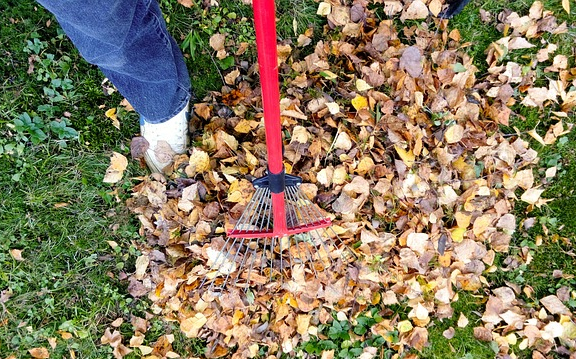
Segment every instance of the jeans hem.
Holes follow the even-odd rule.
[[[146,122],[156,124],[162,123],[166,122],[180,113],[184,108],[190,104],[192,97],[190,89],[184,89],[183,87],[179,86],[179,90],[183,91],[188,94],[178,103],[178,105],[175,111],[166,117],[155,120],[152,121],[147,119],[143,116],[141,114],[140,119],[140,123]]]

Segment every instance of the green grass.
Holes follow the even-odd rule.
[[[469,359],[494,358],[495,352],[492,348],[490,343],[482,342],[475,339],[473,335],[473,328],[481,323],[478,313],[482,311],[483,304],[482,299],[474,296],[466,292],[460,292],[458,301],[453,303],[454,315],[450,318],[435,322],[429,329],[429,341],[432,345],[428,346],[421,354],[420,358],[433,359],[453,358],[458,359]],[[469,321],[468,326],[461,328],[457,327],[457,323],[461,313],[465,315]],[[442,334],[449,328],[454,328],[455,334],[452,339],[448,339]]]
[[[106,157],[70,149],[65,151],[51,150],[41,147],[26,154],[31,166],[18,183],[0,182],[2,189],[0,193],[0,286],[10,297],[4,304],[7,309],[0,314],[0,355],[4,357],[12,353],[25,353],[29,348],[47,346],[47,339],[61,336],[56,332],[60,329],[75,334],[69,341],[60,340],[53,355],[62,357],[71,347],[83,357],[101,357],[108,353],[108,348],[99,346],[99,337],[112,318],[129,316],[131,306],[141,306],[127,295],[125,285],[116,278],[121,270],[130,270],[137,252],[129,243],[137,237],[137,226],[123,207],[118,205],[107,193],[110,189],[100,184],[106,165]],[[8,253],[14,249],[21,250],[23,260],[17,260]],[[114,251],[106,241],[114,241],[122,245]]]

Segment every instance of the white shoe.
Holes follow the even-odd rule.
[[[156,124],[146,122],[141,120],[140,130],[141,134],[148,142],[149,146],[144,156],[145,161],[152,172],[158,173],[162,173],[165,168],[172,163],[174,155],[185,153],[188,142],[189,106],[186,106],[180,113],[165,122]]]

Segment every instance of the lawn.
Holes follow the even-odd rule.
[[[157,247],[150,247],[150,233],[141,224],[129,200],[148,175],[147,169],[131,158],[122,180],[112,185],[102,182],[113,151],[129,156],[131,138],[138,133],[137,115],[120,105],[123,98],[96,68],[84,62],[51,15],[35,3],[0,0],[0,28],[2,87],[0,109],[0,358],[86,358],[170,356],[176,352],[183,357],[215,356],[220,343],[206,332],[180,331],[182,318],[194,311],[189,306],[168,315],[163,301],[134,293],[134,275],[140,259]],[[520,104],[527,92],[519,87],[514,90],[509,123],[485,127],[506,139],[519,137],[537,151],[538,158],[531,166],[535,186],[549,202],[535,205],[520,200],[525,188],[516,188],[513,213],[515,229],[507,250],[496,252],[492,262],[481,274],[486,283],[475,289],[454,285],[453,316],[443,318],[438,307],[430,311],[430,324],[418,327],[407,286],[396,304],[387,304],[385,298],[395,288],[391,280],[381,283],[382,291],[367,304],[340,311],[330,304],[322,309],[327,315],[309,331],[298,330],[296,346],[280,356],[357,358],[362,352],[384,358],[494,358],[502,348],[502,339],[517,358],[564,357],[574,353],[574,333],[557,334],[554,348],[545,341],[523,347],[524,332],[498,325],[489,339],[479,330],[496,288],[513,288],[517,296],[517,312],[538,318],[538,328],[544,332],[547,323],[563,323],[568,329],[573,315],[554,311],[540,299],[552,296],[560,299],[572,314],[576,307],[576,270],[574,246],[576,239],[576,192],[576,133],[567,131],[548,143],[543,135],[561,119],[566,127],[575,122],[574,107],[564,109],[565,115],[559,115],[559,105],[548,101],[541,109]],[[257,78],[248,70],[256,58],[250,6],[228,0],[208,9],[199,3],[187,8],[175,1],[163,0],[161,4],[170,30],[183,49],[199,103],[219,102],[225,78],[233,69],[243,68],[243,78],[253,86]],[[496,16],[507,8],[526,16],[533,2],[525,0],[507,3],[498,1],[474,2],[447,24],[449,29],[458,29],[461,38],[449,44],[472,56],[477,80],[490,82],[492,68],[486,61],[486,48],[514,30],[497,27]],[[506,51],[500,63],[517,62],[525,73],[534,70],[536,81],[526,87],[546,86],[561,75],[546,69],[552,61],[534,62],[536,52],[550,44],[558,45],[555,54],[567,55],[566,77],[571,84],[566,90],[574,91],[575,5],[569,15],[559,1],[546,1],[542,6],[556,15],[558,24],[567,21],[567,30],[560,34],[545,33],[530,41],[537,47]],[[279,0],[278,39],[284,44],[295,44],[308,29],[312,43],[342,39],[341,27],[328,27],[326,17],[317,15],[318,3],[310,0]],[[351,79],[334,80],[331,73],[341,76],[354,66],[332,54],[330,59],[341,68],[311,76],[315,85],[296,91],[293,86],[300,73],[282,68],[282,87],[304,100],[326,94],[343,108],[351,108],[348,90],[337,92],[332,84],[351,83]],[[407,208],[396,197],[386,215],[374,216],[371,205],[365,205],[353,220],[377,223],[388,232],[402,238],[402,231],[396,223]],[[396,271],[393,254],[371,255],[371,268],[384,277],[389,269],[397,283],[432,288],[428,277]],[[443,32],[433,20],[406,20],[403,24],[396,15],[392,20],[400,34],[394,45],[413,40],[415,31]],[[216,33],[227,33],[230,49],[249,43],[245,53],[217,58],[209,40]],[[263,337],[255,348],[232,339],[236,346],[220,353],[266,357],[273,348]],[[406,162],[406,150],[398,150],[381,135],[383,164]],[[193,147],[207,149],[203,131],[221,123],[200,120]],[[274,310],[259,312],[252,325],[270,322],[279,305],[264,292],[262,301],[274,302]],[[429,128],[445,130],[455,124],[431,113]],[[340,158],[327,152],[321,166],[340,166]],[[290,124],[327,131],[316,119]],[[384,23],[388,18],[377,3],[367,6]],[[302,59],[315,50],[303,46],[290,55]],[[427,331],[426,343],[418,343],[413,326]],[[316,176],[306,178],[338,196],[341,188],[322,186]],[[482,162],[469,157],[475,172],[485,174]],[[361,173],[374,180],[374,171],[349,172],[346,181]],[[116,107],[119,129],[105,113]],[[341,121],[357,136],[353,116]],[[446,225],[455,225],[455,213],[449,213]],[[312,169],[303,160],[294,170]],[[296,311],[291,321],[308,317]],[[244,144],[257,138],[241,135]],[[432,265],[443,260],[435,254]],[[253,116],[256,111],[249,108],[244,113]],[[473,97],[482,91],[476,90],[466,94]],[[491,122],[485,112],[482,123]],[[401,111],[411,113],[408,103]],[[379,116],[380,106],[370,114]],[[384,84],[382,92],[393,91]],[[244,324],[250,319],[246,308]],[[464,326],[461,317],[466,317],[469,324]],[[395,171],[381,171],[383,177]]]

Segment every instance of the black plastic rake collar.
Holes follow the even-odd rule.
[[[273,193],[281,193],[285,191],[286,187],[299,186],[302,182],[302,178],[292,175],[286,174],[284,169],[283,171],[277,174],[269,173],[262,177],[256,179],[251,182],[255,188],[267,188]]]

